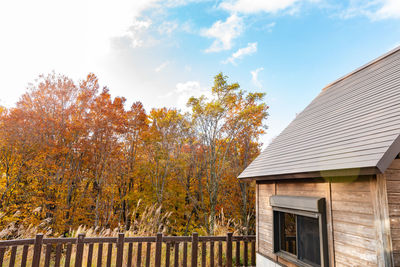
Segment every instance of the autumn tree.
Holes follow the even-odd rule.
[[[220,187],[225,170],[226,172],[229,150],[238,136],[249,124],[255,122],[258,127],[263,127],[262,122],[267,116],[267,106],[261,102],[264,96],[262,93],[247,93],[241,90],[238,83],[228,84],[227,77],[221,73],[215,76],[211,99],[207,99],[204,95],[198,98],[190,97],[188,104],[192,110],[192,117],[199,139],[206,151],[206,159],[207,165],[205,186],[207,190],[207,196],[209,204],[209,210],[206,214],[209,218],[209,222],[206,224],[207,232],[213,234],[217,206],[219,202]]]
[[[83,225],[97,229],[118,227],[122,230],[137,226],[137,221],[131,226],[132,221],[140,217],[142,222],[153,220],[151,231],[165,230],[172,234],[189,234],[193,231],[214,234],[215,218],[223,211],[245,234],[254,226],[254,185],[239,182],[237,176],[261,150],[260,138],[265,129],[263,123],[267,115],[267,106],[262,102],[264,94],[243,92],[237,83],[228,84],[227,77],[220,74],[215,77],[211,98],[202,97],[189,99],[190,114],[173,108],[153,108],[148,114],[140,101],[129,105],[123,96],[113,97],[108,88],[100,85],[97,77],[92,73],[77,83],[64,75],[51,73],[39,77],[12,108],[0,108],[0,226],[15,225],[34,225],[38,227],[45,225],[56,235],[68,235],[69,231]],[[153,218],[144,218],[149,214],[158,214]],[[168,228],[161,227],[166,221],[168,217]]]
[[[122,148],[120,152],[121,156],[118,161],[117,165],[118,169],[116,179],[117,187],[119,198],[119,204],[120,208],[118,221],[125,226],[125,229],[129,229],[130,225],[129,215],[131,215],[130,211],[134,208],[135,202],[139,200],[136,196],[143,182],[141,178],[143,171],[142,167],[146,157],[143,155],[144,147],[144,139],[148,129],[149,120],[141,102],[135,102],[125,114],[126,116],[124,123],[126,128],[121,136]]]

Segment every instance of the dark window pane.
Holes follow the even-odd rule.
[[[280,238],[281,236],[281,250],[283,250],[293,254],[296,255],[296,215],[288,213],[282,213],[284,212],[280,213],[281,229]]]
[[[311,264],[317,266],[321,265],[320,245],[319,230],[319,223],[318,219],[302,216],[297,216],[298,230],[298,243],[299,241],[298,248],[299,246],[298,253],[298,258],[303,261]]]

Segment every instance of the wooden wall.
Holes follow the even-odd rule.
[[[400,266],[400,159],[395,159],[389,168],[385,171],[384,176],[386,181],[387,193],[387,198],[389,210],[390,226],[392,247],[393,251],[393,259],[396,266]]]
[[[377,266],[377,252],[376,233],[373,200],[372,202],[371,181],[371,177],[363,177],[353,181],[345,181],[337,181],[333,180],[331,184],[332,206],[332,213],[335,261],[336,266]]]
[[[308,196],[325,197],[326,201],[328,239],[330,266],[384,266],[384,260],[380,250],[382,246],[380,234],[384,226],[378,225],[382,215],[379,206],[377,191],[377,181],[375,176],[363,176],[356,178],[335,178],[299,180],[284,180],[257,184],[257,214],[258,252],[276,261],[286,263],[281,259],[277,258],[273,253],[272,218],[272,209],[269,203],[269,197],[274,194],[281,195]],[[393,223],[397,223],[399,236],[397,247],[400,256],[400,201],[397,201],[398,205],[392,209],[397,214],[391,213],[391,219],[397,216]],[[397,196],[400,200],[400,189]]]
[[[257,251],[265,256],[267,256],[276,260],[275,256],[273,253],[273,237],[272,233],[273,229],[273,218],[272,209],[269,202],[269,197],[275,194],[275,183],[268,183],[264,184],[257,184],[257,204],[256,208],[257,226],[256,228],[257,232]]]
[[[315,179],[307,179],[309,180],[297,181],[299,180],[294,181],[288,180],[289,181],[272,182],[260,184],[257,184],[257,240],[258,244],[257,246],[258,252],[272,259],[288,266],[295,266],[276,256],[273,252],[273,237],[272,233],[273,229],[273,225],[272,216],[273,216],[272,209],[269,202],[269,197],[272,195],[283,195],[308,196],[325,197],[328,203],[330,203],[329,182],[327,182],[323,179],[313,180]],[[327,219],[328,227],[328,241],[330,245],[333,242],[331,232],[331,221]],[[327,209],[328,216],[330,219],[330,209]]]

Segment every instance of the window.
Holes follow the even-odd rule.
[[[300,266],[328,266],[326,235],[325,199],[321,198],[298,197],[288,196],[271,196],[270,203],[273,208],[274,224],[274,252],[283,258],[295,263]]]

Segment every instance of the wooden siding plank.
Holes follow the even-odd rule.
[[[357,178],[352,177],[336,178],[332,178],[331,189],[333,194],[336,192],[351,192],[349,193],[356,192],[370,192],[370,187],[368,182],[370,178],[370,176],[365,176],[367,177],[355,177]]]
[[[354,201],[358,203],[365,203],[370,204],[371,200],[370,202],[371,193],[367,191],[368,192],[363,192],[355,191],[351,194],[348,193],[348,191],[335,191],[333,192],[332,193],[332,198],[336,200],[347,201]]]
[[[328,250],[329,256],[328,254],[329,260],[329,265],[331,266],[335,266],[335,259],[334,240],[333,231],[332,204],[332,200],[331,181],[332,179],[328,178],[325,184],[326,204],[326,218],[327,226]]]
[[[400,252],[397,252],[393,253],[394,262],[395,266],[400,266]]]
[[[335,241],[335,257],[341,257],[338,255],[345,255],[345,256],[350,258],[356,262],[362,262],[367,265],[373,264],[377,265],[377,259],[376,252],[372,253],[369,251],[361,250],[360,248],[345,244],[339,243]]]
[[[338,252],[336,253],[335,254],[336,265],[337,267],[342,266],[347,266],[345,267],[354,266],[371,266],[376,267],[376,263],[374,262],[366,261],[358,259],[360,258],[353,257],[351,254]]]
[[[389,215],[387,193],[386,183],[386,179],[384,175],[377,175],[370,179],[372,199],[374,204],[375,224],[377,236],[377,248],[378,264],[381,266],[393,266],[392,251],[392,245],[390,233],[390,228]]]
[[[333,210],[332,213],[335,218],[335,220],[347,223],[358,224],[369,227],[373,228],[374,226],[374,217],[372,214],[352,213],[349,214],[349,212],[340,210],[341,211]]]
[[[277,187],[276,182],[271,182],[269,183],[257,184],[257,209],[257,227],[256,225],[257,233],[257,251],[272,258],[276,258],[273,253],[272,238],[272,217],[273,213],[269,201],[269,197],[275,194]]]
[[[385,172],[385,176],[387,176],[387,173],[390,173],[391,171],[396,172],[396,170],[400,170],[400,159],[397,159],[393,160],[393,161]],[[400,178],[399,176],[398,178]],[[397,175],[396,176],[397,178]]]
[[[334,238],[335,242],[342,244],[346,244],[350,246],[352,245],[359,248],[368,250],[372,253],[376,251],[376,239],[371,239],[363,237],[349,233],[337,231],[334,231]]]
[[[373,213],[372,204],[370,203],[364,203],[344,201],[333,201],[332,206],[332,210],[335,211],[344,211],[354,213],[364,214],[368,214],[372,215]]]
[[[375,228],[368,227],[366,226],[348,223],[344,222],[336,221],[334,217],[334,220],[333,225],[334,231],[339,231],[343,233],[347,233],[360,236],[361,237],[369,238],[370,239],[374,239],[375,237]]]
[[[400,201],[400,193],[399,195],[400,189],[399,185],[400,183],[400,159],[395,159],[384,173],[383,175],[386,180],[387,190],[387,196],[390,227],[391,243],[392,248],[393,252],[392,254],[394,266],[398,266],[400,263]]]

